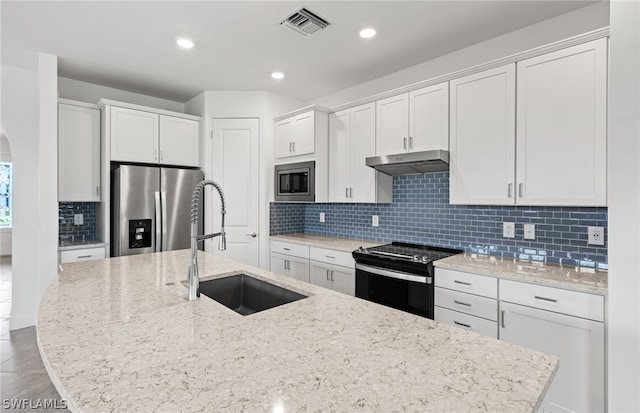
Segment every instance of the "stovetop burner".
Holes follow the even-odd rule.
[[[388,257],[389,259],[406,261],[420,263],[430,263],[436,260],[463,252],[460,250],[408,243],[394,242],[393,243],[378,246],[365,249],[361,248],[354,252],[354,255],[359,254],[373,255],[382,258]]]

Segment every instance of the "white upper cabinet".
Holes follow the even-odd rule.
[[[456,79],[451,81],[450,112],[450,204],[498,205],[503,204],[514,204],[515,146],[515,63]]]
[[[607,38],[590,42],[532,58],[517,63],[517,148],[516,171],[518,190],[517,203],[525,205],[559,205],[606,206],[607,152]]]
[[[100,191],[100,112],[97,108],[62,103],[58,104],[58,200],[62,202],[100,202]]]
[[[376,102],[377,116],[376,126],[377,138],[377,155],[387,155],[408,152],[442,149],[447,150],[449,145],[449,82],[442,83],[384,99]]]
[[[377,148],[376,155],[385,155],[401,153],[407,151],[409,147],[409,99],[408,94],[403,94],[376,101],[376,108],[377,113],[376,124],[376,133],[377,131],[376,144]]]
[[[110,118],[111,160],[144,163],[154,163],[184,166],[200,166],[200,121],[165,115],[133,109],[114,106],[110,106]]]
[[[376,107],[375,103],[370,103],[331,114],[329,118],[329,187],[329,202],[391,202],[392,182],[391,177],[377,172],[365,164],[365,158],[375,156],[376,143],[375,139],[376,133],[375,127]]]
[[[409,93],[409,139],[408,146],[410,151],[421,151],[439,149],[447,150],[449,146],[449,82],[443,83],[413,91]]]
[[[158,163],[159,116],[158,114],[125,108],[117,107],[111,107],[110,114],[111,118],[110,127],[111,149],[111,160],[148,163]]]
[[[187,166],[200,166],[200,122],[194,120],[186,119],[163,115],[160,115],[159,121],[160,143],[160,162],[164,164]]]
[[[275,123],[275,136],[276,158],[283,158],[315,153],[316,115],[314,109],[294,116],[280,120]]]

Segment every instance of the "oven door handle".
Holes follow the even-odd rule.
[[[355,263],[355,269],[386,277],[409,281],[414,282],[426,284],[432,284],[432,277],[426,276],[419,276],[407,273],[389,270],[362,264]]]

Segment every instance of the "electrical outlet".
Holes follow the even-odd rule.
[[[524,239],[535,240],[535,224],[524,224],[523,228],[524,230]]]
[[[320,212],[319,217],[319,222],[324,223],[325,221],[325,214],[324,212]]]
[[[591,245],[597,245],[602,246],[605,244],[604,235],[604,228],[602,227],[590,227],[592,226],[588,227],[588,244]]]
[[[83,225],[83,214],[74,214],[74,225]]]
[[[377,215],[372,215],[372,226],[375,227],[379,227],[379,216]]]
[[[515,223],[513,222],[503,222],[503,237],[508,238],[515,238]]]

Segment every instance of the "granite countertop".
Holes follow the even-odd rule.
[[[284,235],[270,236],[270,239],[280,241],[306,245],[310,246],[330,249],[339,251],[352,252],[361,246],[367,248],[382,244],[383,243],[343,238],[316,235],[301,233],[297,233],[293,234],[288,234]]]
[[[90,248],[94,248],[105,247],[107,243],[97,240],[85,240],[80,238],[78,239],[70,239],[60,240],[58,250],[61,251],[83,249]]]
[[[603,295],[607,295],[608,276],[607,272],[590,270],[586,271],[577,271],[575,267],[561,266],[552,264],[532,263],[524,262],[511,259],[504,259],[473,254],[460,254],[433,262],[437,268],[441,268],[474,273],[505,279],[544,285],[578,291]]]
[[[39,349],[51,379],[73,412],[202,412],[209,411],[232,412],[332,412],[358,411],[375,412],[466,412],[470,411],[535,412],[558,366],[558,358],[338,293],[211,254],[199,253],[200,274],[203,279],[244,272],[309,296],[301,300],[244,317],[204,296],[193,302],[188,301],[185,283],[190,251],[185,250],[65,264],[63,273],[49,285],[39,307],[37,327]]]

